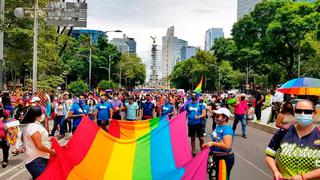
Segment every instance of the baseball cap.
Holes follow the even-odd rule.
[[[222,107],[217,110],[214,110],[214,113],[219,114],[223,114],[227,116],[228,117],[232,116],[231,115],[231,112],[226,108]]]
[[[41,101],[39,97],[35,96],[37,97],[33,97],[31,101],[31,103],[37,102]]]

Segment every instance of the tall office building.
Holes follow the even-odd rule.
[[[237,3],[237,18],[238,20],[242,18],[245,15],[249,13],[254,10],[255,7],[257,3],[261,2],[263,0],[238,0]]]
[[[71,33],[71,36],[77,39],[83,34],[88,34],[91,38],[93,44],[95,44],[100,36],[101,37],[107,38],[107,36],[106,32],[98,30],[86,29],[73,29]]]
[[[174,25],[167,30],[167,32],[166,36],[162,38],[162,78],[165,79],[170,75],[175,64],[175,51],[174,32]]]
[[[125,53],[131,53],[135,54],[136,52],[136,40],[135,42],[134,38],[130,38],[128,37],[124,34],[122,38],[113,38],[113,39],[109,41],[109,43],[115,45],[120,52]]]
[[[211,28],[206,31],[205,40],[205,49],[206,51],[210,51],[213,45],[214,45],[214,41],[219,38],[224,37],[224,35],[223,28]]]
[[[175,51],[175,61],[174,65],[175,64],[181,61],[186,59],[186,49],[188,46],[188,42],[186,40],[180,39],[176,37],[174,37]]]
[[[185,59],[189,59],[195,56],[197,52],[197,48],[192,46],[189,46],[185,48],[186,54],[186,55]]]
[[[172,71],[175,64],[185,59],[186,55],[186,53],[185,48],[188,47],[188,43],[186,40],[180,39],[174,36],[174,25],[167,30],[167,35],[163,37],[162,38],[162,78],[165,79],[170,75]]]
[[[238,0],[237,3],[237,18],[238,20],[242,18],[245,15],[249,13],[254,10],[254,9],[256,5],[257,4],[263,0]],[[292,0],[295,2],[314,2],[314,0]]]

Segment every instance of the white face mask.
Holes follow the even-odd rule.
[[[41,116],[40,122],[43,122],[45,119],[45,115],[43,113]]]

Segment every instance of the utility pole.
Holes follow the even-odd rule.
[[[301,61],[300,48],[300,42],[299,44],[298,57],[298,78],[300,78],[301,72]]]
[[[3,89],[3,84],[4,80],[3,75],[4,77],[3,69],[4,53],[4,32],[2,31],[0,31],[0,91],[4,90]],[[1,0],[0,3],[0,17],[1,25],[3,28],[4,24],[4,20],[5,6],[5,0]]]
[[[33,45],[33,83],[32,83],[33,85],[32,90],[33,88],[33,93],[36,92],[37,92],[37,55],[38,37],[38,0],[34,0],[34,28]]]
[[[109,63],[108,75],[109,83],[111,79],[110,69],[111,71],[110,67],[111,68],[110,64],[111,66],[110,62],[111,60],[111,55],[109,55],[109,61],[108,65]]]
[[[89,90],[91,90],[91,75],[92,71],[91,73],[92,67],[92,38],[90,35],[90,42],[89,57]]]
[[[120,72],[119,83],[119,87],[121,87],[121,69],[122,71],[121,67],[122,68],[120,63]]]

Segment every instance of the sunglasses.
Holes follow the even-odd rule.
[[[315,111],[314,110],[306,109],[295,109],[295,113],[298,114],[303,114],[301,113],[307,114],[311,114]]]

